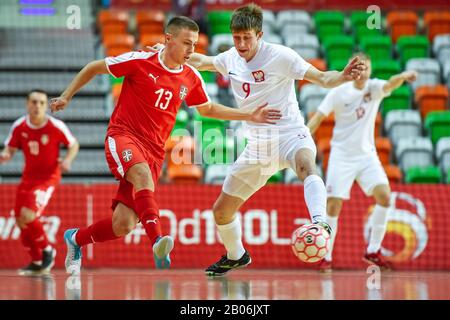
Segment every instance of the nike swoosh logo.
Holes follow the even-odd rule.
[[[231,75],[238,75],[235,73],[230,71],[228,74]]]

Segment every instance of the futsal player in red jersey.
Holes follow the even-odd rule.
[[[68,248],[65,265],[68,273],[79,274],[81,266],[82,246],[91,243],[108,241],[124,236],[134,229],[137,223],[141,222],[151,242],[156,267],[162,269],[170,268],[170,254],[174,244],[170,236],[162,236],[158,206],[154,194],[164,157],[164,147],[175,123],[177,112],[184,100],[189,107],[196,107],[200,115],[227,120],[245,120],[266,123],[273,123],[281,117],[279,111],[262,106],[245,110],[238,110],[211,102],[206,91],[204,83],[198,71],[185,63],[194,51],[198,36],[199,28],[195,22],[186,17],[173,17],[167,25],[165,32],[165,49],[157,53],[141,52],[129,52],[119,56],[91,62],[84,67],[60,97],[52,100],[50,104],[52,111],[64,109],[78,90],[98,74],[110,73],[115,77],[125,77],[121,93],[114,111],[111,117],[105,141],[105,153],[110,170],[120,182],[118,190],[112,204],[113,216],[94,223],[86,228],[76,228],[67,230],[64,236]]]
[[[26,103],[28,114],[15,121],[5,142],[5,146],[0,155],[0,164],[10,161],[18,149],[22,150],[25,160],[25,166],[20,184],[17,190],[14,210],[17,224],[21,231],[20,237],[23,244],[28,250],[32,260],[30,264],[18,270],[20,275],[34,275],[48,273],[53,266],[56,251],[50,244],[39,217],[43,214],[44,210],[61,178],[61,171],[68,171],[79,149],[78,143],[65,124],[61,121],[46,114],[48,107],[48,98],[46,92],[39,90],[32,90],[28,95]],[[64,159],[59,158],[59,152],[61,143],[69,148]]]

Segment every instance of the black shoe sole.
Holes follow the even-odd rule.
[[[236,269],[240,269],[248,266],[252,261],[252,259],[250,258],[248,263],[245,264],[234,268],[232,268],[225,272],[221,273],[219,273],[211,271],[205,271],[205,275],[209,277],[219,277],[223,276],[227,274],[231,271]]]

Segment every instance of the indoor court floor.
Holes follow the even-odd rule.
[[[338,271],[325,275],[312,270],[269,270],[247,269],[235,271],[225,277],[215,278],[207,278],[200,269],[145,270],[141,269],[84,269],[81,276],[69,276],[61,269],[54,269],[50,275],[26,277],[17,275],[15,270],[0,270],[0,300],[205,300],[351,300],[421,300],[450,299],[450,272],[421,272],[399,271],[383,272],[380,277],[376,278],[365,270]]]

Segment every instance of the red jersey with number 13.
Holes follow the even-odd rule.
[[[185,64],[178,70],[169,69],[162,63],[160,50],[158,54],[146,52],[129,52],[116,57],[109,57],[104,60],[111,74],[115,77],[125,77],[117,104],[110,120],[107,136],[122,135],[131,136],[155,157],[155,161],[162,164],[164,157],[164,147],[176,121],[176,115],[183,101],[190,107],[202,105],[210,101],[203,81],[199,72],[189,65]]]

